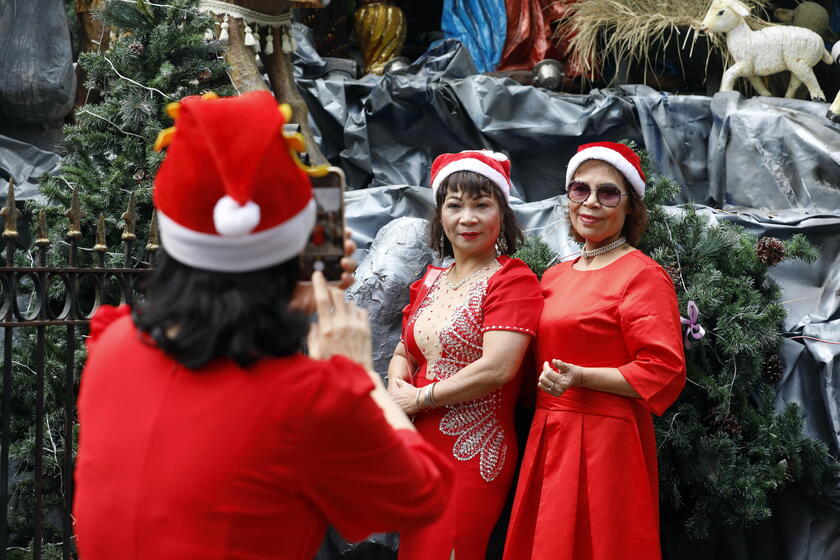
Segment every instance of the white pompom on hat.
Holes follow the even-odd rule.
[[[470,171],[485,177],[498,186],[505,198],[509,203],[511,190],[510,171],[510,161],[504,154],[490,150],[467,150],[457,153],[448,153],[439,155],[433,162],[431,170],[431,188],[435,194],[439,187],[445,179],[454,173],[461,171]]]

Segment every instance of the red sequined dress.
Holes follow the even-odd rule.
[[[488,540],[506,499],[515,469],[517,444],[513,424],[513,413],[522,375],[517,375],[513,380],[486,396],[470,401],[423,411],[414,418],[419,433],[436,448],[450,457],[456,473],[454,494],[446,513],[434,524],[419,531],[401,533],[399,560],[448,560],[454,548],[457,560],[484,560]],[[537,278],[521,260],[501,256],[461,285],[447,281],[447,270],[430,267],[425,276],[411,286],[411,301],[404,311],[403,342],[416,367],[413,383],[418,387],[447,379],[482,356],[483,333],[494,330],[512,331],[535,335],[543,302]]]

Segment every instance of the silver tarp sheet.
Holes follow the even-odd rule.
[[[717,93],[713,98],[701,96],[677,96],[638,85],[574,95],[550,92],[501,78],[477,75],[465,49],[453,40],[436,43],[403,74],[364,77],[358,80],[323,74],[324,64],[307,41],[305,31],[297,27],[299,46],[295,62],[299,87],[310,108],[312,122],[326,157],[346,170],[351,189],[400,184],[427,185],[429,165],[436,154],[472,148],[490,148],[508,153],[512,161],[512,178],[517,196],[530,202],[555,195],[563,182],[564,166],[580,143],[631,138],[650,150],[656,170],[677,180],[683,187],[682,201],[691,200],[717,207],[727,204],[771,209],[806,208],[830,211],[840,208],[840,125],[826,119],[827,104],[777,98],[743,98],[736,92]]]
[[[784,238],[803,232],[822,252],[815,264],[783,263],[771,271],[782,288],[788,312],[782,352],[787,368],[778,387],[777,406],[796,401],[803,408],[807,433],[825,442],[834,456],[840,457],[840,347],[811,339],[840,341],[840,126],[825,119],[826,104],[774,98],[745,99],[735,92],[705,96],[675,96],[643,86],[628,86],[581,95],[557,94],[491,76],[477,75],[469,57],[457,41],[438,42],[404,74],[351,79],[323,74],[324,64],[306,40],[305,28],[298,27],[295,63],[299,87],[309,107],[311,121],[326,157],[346,170],[350,190],[346,197],[348,224],[359,247],[357,281],[349,295],[373,316],[375,367],[382,375],[399,337],[401,310],[408,300],[407,288],[436,257],[426,247],[425,232],[432,205],[427,173],[436,154],[472,148],[490,148],[508,153],[512,161],[515,212],[527,233],[541,235],[563,260],[578,250],[569,236],[562,211],[565,164],[581,142],[631,138],[650,151],[656,171],[673,177],[684,188],[672,211],[680,212],[679,203],[693,201],[708,206],[703,211],[716,219],[736,222],[755,234]],[[840,488],[828,488],[821,497],[809,497],[792,487],[775,498],[774,517],[754,528],[723,531],[704,543],[682,539],[679,528],[663,520],[664,557],[681,560],[719,558],[738,560],[827,560],[840,557]],[[318,558],[386,558],[397,542],[390,536],[377,536],[358,549],[331,533]],[[501,557],[492,544],[487,558]]]
[[[0,199],[5,201],[8,190],[8,178],[11,177],[15,183],[15,200],[44,199],[38,191],[38,179],[45,174],[52,174],[57,171],[60,163],[60,157],[53,152],[43,150],[30,143],[25,142],[0,134]]]

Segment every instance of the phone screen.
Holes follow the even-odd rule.
[[[315,270],[320,270],[328,282],[339,282],[342,274],[340,262],[344,254],[344,203],[343,196],[345,185],[344,173],[341,169],[333,166],[325,176],[311,178],[313,193],[317,210],[315,225],[301,256],[300,281],[309,282],[312,274]]]

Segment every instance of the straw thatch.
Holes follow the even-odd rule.
[[[626,63],[642,63],[645,68],[645,79],[652,62],[665,51],[671,41],[679,41],[680,51],[690,55],[700,35],[698,30],[701,22],[710,4],[710,0],[580,0],[570,4],[563,2],[571,12],[571,16],[561,22],[556,31],[556,36],[567,38],[572,61],[590,78],[601,74],[603,61],[611,56]],[[769,23],[754,16],[765,14],[766,0],[741,0],[753,7],[753,15],[747,21],[753,29],[765,26]],[[711,35],[709,39],[709,51],[718,50],[724,59],[728,59],[724,36]]]

